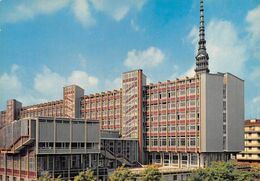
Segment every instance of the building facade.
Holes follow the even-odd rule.
[[[1,121],[4,123],[13,121],[15,117],[8,117],[9,111],[19,110],[17,114],[16,119],[40,116],[48,116],[100,120],[100,128],[103,130],[116,130],[120,132],[123,138],[133,138],[138,139],[139,147],[139,161],[145,163],[172,164],[180,167],[199,166],[205,166],[213,160],[229,159],[231,153],[236,153],[243,149],[243,134],[244,100],[243,81],[232,74],[227,73],[223,74],[221,73],[215,74],[205,73],[197,74],[193,77],[189,77],[146,85],[145,77],[140,69],[139,70],[123,73],[122,78],[123,89],[105,92],[85,96],[81,88],[74,85],[69,87],[73,87],[72,92],[80,92],[80,96],[67,96],[68,92],[64,91],[64,100],[56,101],[24,107],[19,104],[8,104],[8,109],[1,112]],[[128,85],[128,81],[134,82]]]
[[[96,176],[101,180],[107,180],[107,170],[115,168],[123,164],[130,166],[134,165],[138,158],[137,147],[138,143],[136,139],[119,139],[119,132],[104,132],[100,131],[100,125],[99,121],[91,120],[64,118],[44,117],[39,117],[35,118],[23,119],[10,123],[0,130],[0,153],[0,181],[33,181],[47,174],[56,177],[60,176],[64,179],[72,179],[82,171],[91,168]]]
[[[237,160],[241,162],[257,163],[260,164],[260,119],[254,119],[250,120],[246,120],[244,126],[244,151],[240,152],[242,153],[237,154]]]

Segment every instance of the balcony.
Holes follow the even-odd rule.
[[[247,140],[260,140],[260,134],[254,134],[248,135],[250,134],[245,134],[245,135],[244,139]]]
[[[244,129],[245,133],[260,133],[260,127],[253,127],[251,128],[247,127]]]
[[[243,157],[242,154],[238,154],[237,157],[238,160],[252,160],[256,161],[260,160],[260,156],[256,155],[253,155],[245,154]]]
[[[246,147],[260,147],[260,141],[254,141],[250,142],[246,141],[245,144]]]

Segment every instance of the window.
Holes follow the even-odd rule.
[[[174,164],[178,164],[178,154],[172,154],[172,163]]]
[[[172,132],[176,130],[176,129],[175,125],[171,125],[170,127],[170,131],[172,131]]]
[[[185,146],[186,145],[185,138],[186,137],[180,137],[179,140],[179,146]]]
[[[166,108],[166,103],[162,103],[161,106],[161,110],[165,110]]]
[[[188,160],[188,156],[186,154],[182,154],[182,158],[181,156],[182,160],[183,161],[187,161]]]
[[[224,100],[223,105],[223,110],[226,110],[226,102]]]
[[[224,123],[223,128],[223,133],[226,134],[226,125]]]
[[[180,101],[179,103],[179,107],[185,107],[185,101]]]
[[[192,94],[194,94],[196,89],[193,87],[189,89],[189,93]]]
[[[190,104],[189,102],[190,106],[195,106],[196,104],[195,105],[195,100],[190,100]]]
[[[162,132],[166,132],[166,126],[160,126],[160,131]]]
[[[174,137],[169,137],[169,145],[172,146],[176,146],[176,138]]]
[[[154,138],[153,146],[158,146],[158,142],[157,138]]]
[[[161,142],[161,146],[166,146],[166,137],[162,137],[160,138]]]
[[[190,140],[190,144],[189,142],[190,147],[194,147],[196,145],[196,141],[195,137],[191,137]]]
[[[191,165],[197,165],[197,154],[191,154]]]
[[[195,131],[196,130],[196,126],[194,125],[189,125],[189,130],[191,131]]]
[[[186,126],[184,125],[179,125],[179,131],[185,131]]]
[[[179,89],[179,95],[182,96],[180,95],[185,95],[185,89],[181,89],[180,91]]]

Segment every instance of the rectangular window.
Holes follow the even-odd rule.
[[[169,145],[172,146],[176,146],[176,138],[174,137],[169,137]]]
[[[179,146],[185,146],[186,145],[185,138],[186,137],[180,137],[179,140]]]
[[[178,154],[172,154],[172,163],[174,164],[178,164],[178,158],[179,160]]]
[[[160,138],[161,142],[161,146],[166,146],[166,137],[162,137]]]
[[[186,126],[184,125],[179,125],[179,131],[185,131]]]
[[[191,154],[191,165],[197,165],[197,154]]]
[[[191,137],[190,140],[190,144],[189,142],[190,147],[192,147],[196,146],[196,141],[195,137]]]

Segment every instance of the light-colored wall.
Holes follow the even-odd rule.
[[[231,74],[226,73],[228,74],[225,74],[225,79],[227,83],[226,87],[227,97],[226,96],[227,104],[227,151],[231,151],[229,152],[236,151],[241,151],[243,148],[244,128],[243,130],[244,120],[244,81],[238,78]]]
[[[63,101],[64,107],[64,112],[66,117],[73,118],[80,118],[80,100],[84,95],[84,89],[76,85],[70,85],[63,88],[63,97],[64,103]]]
[[[201,76],[201,116],[201,126],[200,130],[201,136],[201,152],[221,152],[223,149],[223,75],[219,74],[207,74],[203,73]]]
[[[40,117],[38,122],[36,141],[36,146],[40,142],[53,142],[55,145],[55,142],[71,142],[69,143],[76,142],[82,142],[95,143],[100,144],[100,125],[98,121],[89,121],[77,119],[58,118],[56,121],[54,118],[48,118]],[[59,153],[65,153],[73,152],[78,153],[81,151],[85,152],[90,150],[79,149],[81,150],[74,149],[68,150],[70,149],[58,150],[56,148],[56,152],[59,151]],[[37,150],[37,153],[49,153],[55,151],[50,149],[48,150]],[[98,148],[94,148],[94,152],[99,152]],[[42,121],[39,120],[44,120]],[[50,120],[48,121],[45,120]]]
[[[84,95],[84,89],[80,88],[82,87],[76,86],[75,87],[75,118],[80,118],[80,100]]]

